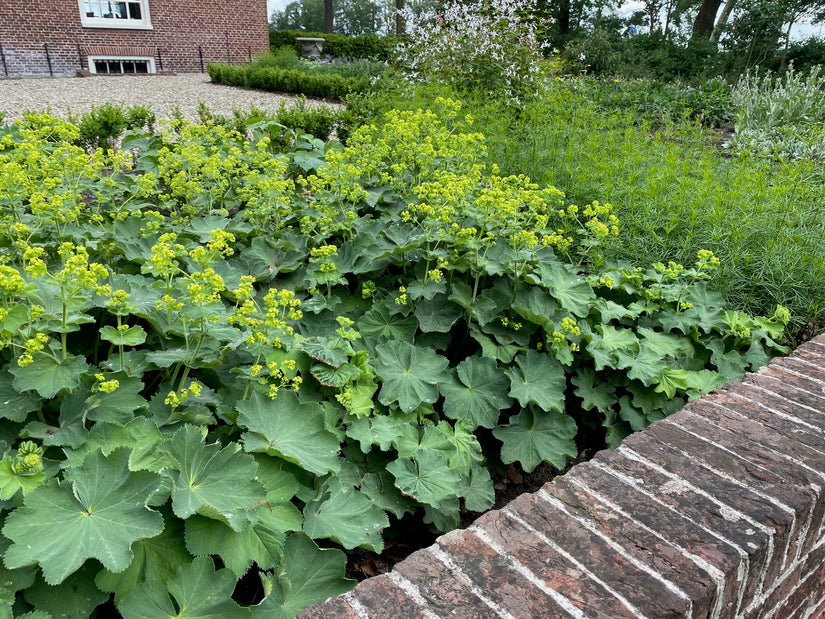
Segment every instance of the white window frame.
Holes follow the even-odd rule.
[[[87,57],[88,61],[89,71],[94,74],[97,74],[95,65],[95,61],[147,61],[148,74],[156,74],[155,59],[147,56],[132,56],[110,55],[93,55]],[[102,75],[147,75],[140,73],[107,73]]]
[[[110,18],[90,17],[86,16],[85,5],[84,0],[78,0],[81,20],[81,26],[89,28],[105,28],[126,29],[153,30],[150,17],[148,0],[129,0],[133,2],[139,2],[141,6],[141,19],[122,19]]]

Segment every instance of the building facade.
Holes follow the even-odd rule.
[[[97,74],[112,73],[201,72],[209,61],[239,64],[269,49],[266,0],[32,0],[28,2],[1,0],[0,5],[0,77],[73,76],[80,70]]]

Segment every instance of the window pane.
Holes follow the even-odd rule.
[[[108,69],[107,73],[121,73],[121,65],[120,61],[114,60],[107,61]]]
[[[107,61],[97,60],[93,63],[95,64],[95,69],[96,73],[108,73],[108,66]]]
[[[129,17],[132,19],[138,19],[138,20],[142,18],[141,11],[141,6],[139,2],[129,2]]]
[[[135,62],[126,60],[121,63],[123,64],[122,65],[123,73],[135,73]]]
[[[147,74],[149,73],[148,61],[135,61],[136,73]]]

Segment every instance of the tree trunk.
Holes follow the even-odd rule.
[[[733,9],[738,1],[736,0],[727,0],[723,9],[717,21],[709,40],[714,43],[717,43]]]
[[[692,33],[692,38],[702,38],[707,39],[712,35],[714,28],[714,24],[716,20],[716,15],[723,0],[703,0],[693,24]]]
[[[556,16],[558,31],[559,35],[563,36],[568,34],[570,32],[571,4],[571,0],[562,0],[557,4],[556,11]]]
[[[395,33],[397,37],[402,37],[405,33],[405,22],[401,13],[405,7],[405,0],[395,0],[395,7],[396,11],[395,16]]]
[[[792,27],[795,22],[795,19],[791,19],[788,25],[787,30],[785,34],[785,42],[781,58],[779,69],[779,74],[784,73],[786,66],[788,52],[789,46],[789,40]]]
[[[334,11],[333,0],[324,0],[324,31],[327,35],[333,33],[334,21]]]

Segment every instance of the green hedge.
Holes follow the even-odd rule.
[[[388,59],[395,46],[396,40],[392,37],[381,37],[377,35],[368,35],[350,36],[339,34],[328,34],[302,31],[298,30],[278,30],[270,29],[270,46],[273,51],[285,46],[292,46],[300,54],[300,50],[295,37],[315,37],[324,38],[323,53],[336,58],[367,58],[384,61]]]
[[[281,69],[276,67],[251,65],[245,66],[235,66],[219,63],[209,64],[208,72],[213,82],[223,84],[272,91],[304,94],[308,96],[332,99],[343,99],[348,93],[365,91],[369,85],[369,78],[347,78],[331,73],[322,73],[310,72],[293,69]]]

